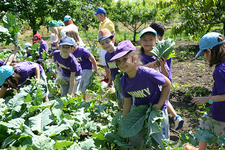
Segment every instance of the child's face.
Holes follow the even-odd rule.
[[[203,52],[203,56],[210,62],[211,58],[211,50],[210,49],[207,49],[202,51]]]
[[[106,38],[108,39],[105,39],[99,42],[103,49],[109,52],[110,53],[112,53],[113,52],[115,48],[113,43],[111,39],[110,38]]]
[[[157,42],[156,37],[154,34],[150,33],[146,33],[141,37],[140,42],[140,44],[143,48],[145,51],[151,51],[153,46],[157,45],[156,44],[156,40]]]
[[[72,46],[68,45],[61,45],[60,48],[61,53],[65,54],[69,54],[71,52],[72,48]]]
[[[132,60],[132,55],[131,57],[128,53],[128,55],[126,55],[122,57],[115,60],[116,63],[120,70],[124,72],[128,73],[134,70],[135,67],[134,60]]]

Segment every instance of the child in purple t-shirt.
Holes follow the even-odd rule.
[[[83,96],[83,98],[86,102],[86,88],[89,84],[90,78],[92,75],[92,64],[94,68],[94,72],[98,73],[97,72],[97,65],[96,61],[94,57],[88,50],[89,49],[84,48],[79,46],[79,43],[76,43],[72,49],[71,53],[74,55],[78,63],[80,63],[82,70],[82,74],[80,88],[81,91]],[[75,42],[77,42],[76,39],[78,39],[78,33],[74,30],[70,30],[66,32],[66,35],[75,39]]]
[[[99,36],[98,41],[100,45],[101,45],[103,49],[107,51],[105,55],[105,61],[107,66],[110,70],[109,80],[108,85],[110,87],[115,79],[116,75],[119,73],[119,69],[115,62],[116,61],[111,61],[110,59],[114,56],[116,52],[115,53],[116,48],[113,43],[112,40],[114,38],[114,34],[113,34],[107,29],[101,29],[98,34]],[[120,92],[115,88],[116,92],[116,96],[119,108],[123,110],[124,98]]]
[[[121,86],[121,92],[124,97],[123,117],[130,112],[131,107],[132,103],[132,97],[135,97],[134,104],[136,106],[143,105],[147,105],[151,102],[157,110],[161,109],[163,113],[165,118],[162,123],[162,129],[157,133],[151,136],[163,147],[161,139],[164,138],[169,137],[169,133],[168,116],[166,106],[166,99],[169,93],[171,86],[170,80],[159,72],[153,69],[141,66],[139,66],[140,64],[138,57],[135,53],[135,48],[131,42],[127,40],[128,41],[123,41],[119,43],[116,49],[116,55],[110,60],[115,60],[117,65],[119,69],[126,73],[121,78],[120,82]],[[136,136],[130,139],[133,146],[141,146],[142,140],[137,140]],[[139,138],[143,139],[144,138],[139,136]],[[159,87],[162,86],[162,90],[161,87]]]
[[[200,123],[200,127],[204,128],[209,129],[209,126],[214,126],[214,130],[218,135],[222,133],[223,129],[225,132],[225,119],[224,115],[225,109],[225,39],[223,35],[219,33],[213,32],[204,35],[201,39],[199,45],[200,50],[199,51],[196,56],[197,57],[203,54],[203,55],[209,62],[209,66],[211,67],[215,65],[215,69],[213,73],[213,79],[214,81],[212,89],[212,95],[208,97],[197,97],[193,98],[191,102],[197,104],[195,105],[200,105],[206,103],[212,104],[211,105],[209,114],[205,113],[203,116],[208,117],[206,118],[212,117],[212,121],[207,119],[206,121],[201,120]],[[205,150],[207,146],[207,143],[202,142],[204,141],[199,141],[199,150]],[[192,147],[188,144],[186,147],[187,150],[197,150],[197,148]]]
[[[48,53],[48,46],[46,42],[46,40],[45,42],[42,38],[42,35],[38,34],[35,34],[34,37],[33,43],[39,43],[40,44],[39,53],[37,56],[40,58],[38,59],[42,59],[42,55],[43,49],[47,55]]]
[[[31,47],[30,49],[31,45],[29,42],[24,44],[24,48],[27,52],[27,56],[23,59],[23,61],[27,59],[28,57],[32,56],[30,53]]]
[[[145,65],[147,67],[153,68],[155,67],[151,65],[156,62],[157,62],[157,58],[151,53],[152,47],[155,46],[158,39],[157,38],[158,34],[157,33],[153,28],[149,27],[141,31],[140,38],[140,43],[141,47],[139,56],[144,66]],[[160,65],[160,69],[159,67],[160,72],[170,79],[170,80],[172,84],[172,75],[171,71],[172,67],[171,59],[167,60],[164,58],[160,60],[159,59]],[[175,130],[181,129],[183,126],[184,121],[183,120],[181,117],[182,116],[177,115],[177,114],[174,109],[170,102],[168,101],[167,109],[172,115],[174,119],[175,125]],[[161,38],[159,39],[162,39],[162,36],[160,36]]]
[[[46,76],[44,72],[42,67],[38,64],[33,62],[27,61],[23,61],[25,62],[20,62],[14,65],[13,67],[8,65],[3,65],[5,66],[0,67],[0,85],[4,85],[1,88],[0,94],[0,98],[3,98],[5,95],[6,91],[9,86],[16,89],[20,84],[21,86],[29,84],[29,81],[26,79],[29,79],[35,76],[36,76],[38,84],[40,79],[42,79],[45,83],[46,92],[45,93],[45,97],[43,100],[44,102],[49,101],[48,96],[48,88],[47,83]]]
[[[75,58],[71,52],[73,45],[74,47],[75,41],[73,38],[65,36],[65,37],[62,38],[61,37],[59,47],[60,45],[60,50],[56,50],[53,54],[54,58],[54,60],[58,65],[56,66],[58,71],[60,66],[62,71],[62,75],[64,79],[67,83],[67,85],[61,85],[61,95],[65,95],[68,93],[70,94],[68,95],[74,96],[74,94],[78,94],[78,92],[80,85],[80,81],[82,73],[82,70],[80,65]],[[58,66],[59,64],[59,68]]]

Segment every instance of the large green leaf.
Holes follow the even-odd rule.
[[[17,139],[18,141],[19,136],[15,134],[14,134],[10,136],[5,139],[2,143],[1,148],[4,148],[10,144],[13,145],[16,141]]]
[[[21,118],[16,118],[18,119],[13,119],[8,122],[9,123],[5,122],[0,122],[0,124],[8,128],[10,128],[19,129],[21,124],[25,122],[25,120]]]
[[[216,138],[215,132],[214,134],[211,130],[207,129],[198,129],[196,132],[196,138],[200,141],[207,143],[211,143],[210,144],[214,143],[214,141]]]
[[[141,105],[133,109],[123,118],[120,129],[121,136],[125,138],[134,136],[135,135],[142,129],[144,122],[146,118],[146,112],[148,108],[148,106],[146,105]]]
[[[36,137],[32,138],[33,144],[33,148],[38,149],[43,149],[41,150],[47,149],[49,150],[54,149],[53,146],[55,143],[53,140],[50,140],[52,139],[43,135],[40,136],[34,136]]]
[[[43,132],[46,125],[50,124],[53,120],[53,117],[50,110],[47,107],[45,110],[36,116],[29,118],[29,126],[31,127],[32,131],[35,131],[36,130],[40,132]]]
[[[92,139],[87,139],[84,141],[80,142],[80,145],[83,150],[91,150],[89,149],[95,148],[94,140]]]
[[[219,136],[218,141],[219,145],[224,146],[225,144],[225,135],[221,136]]]
[[[56,141],[55,145],[54,146],[55,149],[61,149],[72,145],[73,143],[73,142],[65,140],[63,141]]]
[[[171,41],[173,40],[169,38],[163,41],[159,41],[155,44],[157,45],[153,47],[151,51],[152,54],[158,59],[162,58],[162,56],[167,59],[171,58],[173,56],[174,58],[173,52],[174,54],[173,47],[171,46],[175,45],[175,42]]]

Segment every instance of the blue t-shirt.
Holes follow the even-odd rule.
[[[135,98],[134,103],[135,106],[143,105],[147,105],[151,102],[153,104],[157,104],[159,100],[161,93],[161,86],[159,85],[164,85],[166,81],[165,76],[159,72],[153,69],[142,66],[139,66],[135,77],[130,79],[127,76],[127,74],[121,77],[121,82],[120,80],[121,87],[121,91],[122,95],[126,98],[133,97]],[[165,102],[161,108],[161,110],[165,110],[167,106],[166,101]]]
[[[225,61],[224,61],[219,64],[215,66],[215,69],[213,73],[213,79],[214,81],[212,89],[212,96],[218,95],[225,94]],[[213,102],[212,106],[211,104],[211,109],[209,113],[210,114],[212,114],[212,118],[218,121],[220,121],[225,122],[225,115],[224,117],[225,109],[225,101],[221,101],[223,102]]]

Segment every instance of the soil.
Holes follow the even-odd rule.
[[[213,80],[212,75],[214,68],[209,68],[208,63],[203,57],[197,58],[194,57],[197,53],[199,49],[197,43],[193,42],[181,41],[176,43],[175,51],[179,52],[179,53],[187,49],[187,54],[183,56],[180,56],[173,58],[172,73],[173,78],[173,82],[177,85],[172,88],[170,96],[170,101],[179,116],[180,115],[184,120],[183,128],[177,131],[173,130],[174,124],[173,118],[171,114],[169,114],[170,125],[171,131],[170,129],[171,142],[177,141],[179,138],[179,133],[183,132],[187,133],[187,130],[191,130],[194,131],[195,127],[199,126],[199,118],[203,115],[199,112],[203,109],[199,109],[195,104],[190,103],[191,99],[197,95],[208,96],[211,92]],[[99,79],[101,79],[105,76],[104,71],[99,72]],[[0,45],[0,51],[6,48]],[[102,67],[100,61],[97,66]],[[6,47],[9,49],[13,49],[13,47]],[[49,38],[44,38],[45,40],[49,40]],[[191,55],[190,52],[194,52]],[[190,53],[191,57],[189,55]],[[23,39],[26,40],[28,39]]]

